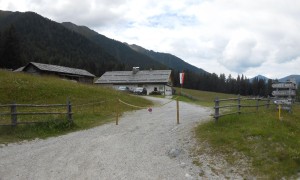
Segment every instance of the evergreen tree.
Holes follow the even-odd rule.
[[[263,95],[264,97],[266,93],[266,89],[265,80],[263,79],[259,79],[258,84],[258,91],[259,91],[258,95],[263,97]]]
[[[225,74],[220,74],[219,79],[218,91],[224,93],[226,92],[226,87],[227,89],[226,84],[226,78]]]
[[[242,74],[240,82],[240,94],[243,95],[247,95],[246,92],[246,80],[244,79],[244,75]]]
[[[253,79],[252,82],[252,95],[257,96],[259,93],[258,81],[259,81],[257,77]]]
[[[272,95],[273,88],[272,87],[272,80],[270,79],[268,79],[267,85],[266,92],[265,96],[267,97]]]
[[[2,57],[3,49],[3,43],[2,34],[0,30],[0,59],[1,59],[4,58]],[[0,69],[1,67],[2,60],[1,60],[0,61]]]
[[[20,45],[19,40],[16,33],[15,27],[12,24],[4,34],[3,40],[4,42],[3,51],[0,62],[0,66],[4,68],[13,69],[19,68],[22,65]]]
[[[241,94],[241,90],[240,86],[241,84],[241,80],[240,75],[238,75],[235,88],[235,94]]]
[[[245,87],[245,91],[246,89],[245,94],[246,96],[251,95],[252,95],[252,91],[251,84],[249,79],[245,78],[245,85],[246,83]]]
[[[300,84],[299,82],[298,87],[296,94],[296,101],[299,102],[300,102]]]

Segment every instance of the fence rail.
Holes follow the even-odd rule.
[[[257,111],[260,107],[266,106],[264,107],[269,108],[270,104],[270,98],[266,99],[258,98],[241,98],[239,95],[237,98],[219,99],[217,96],[216,99],[214,100],[215,104],[215,107],[214,105],[215,112],[214,116],[215,122],[218,122],[219,117],[235,114],[241,114],[241,108],[256,108]],[[221,114],[220,113],[220,109],[225,108],[232,108],[236,106],[237,110],[238,111]],[[256,101],[256,104],[254,105],[243,105],[242,106],[241,101]],[[227,101],[237,101],[237,104],[229,104],[221,106],[220,104],[221,102],[225,102]],[[267,102],[263,104],[259,104],[260,100],[262,102]]]
[[[23,115],[66,115],[69,122],[73,122],[72,115],[72,106],[70,101],[68,99],[66,104],[44,104],[40,105],[32,104],[21,104],[11,103],[13,104],[0,105],[0,108],[6,108],[4,107],[10,108],[10,112],[2,113],[0,113],[0,116],[11,116],[11,124],[0,124],[1,125],[9,125],[16,126],[17,124],[21,124],[38,123],[36,122],[18,122],[18,116]],[[48,108],[55,107],[66,107],[66,112],[22,112],[18,112],[18,107],[31,107],[35,108],[40,107],[44,107]]]
[[[14,105],[20,107],[57,107],[66,106],[66,104],[50,104],[52,105],[46,104],[41,105],[27,104],[17,104],[13,103],[13,104],[0,105],[0,107],[6,107]]]

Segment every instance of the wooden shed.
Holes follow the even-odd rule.
[[[95,75],[92,74],[85,70],[55,65],[38,63],[34,62],[30,62],[24,67],[22,67],[14,71],[20,72],[24,72],[33,74],[38,75],[52,75],[57,76],[64,79],[73,80],[80,82],[87,83],[93,83],[94,81]]]

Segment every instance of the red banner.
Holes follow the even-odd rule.
[[[184,73],[180,73],[180,84],[183,85],[184,81]]]

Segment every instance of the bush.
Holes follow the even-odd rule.
[[[161,95],[163,94],[159,91],[153,91],[148,94],[150,95]]]

